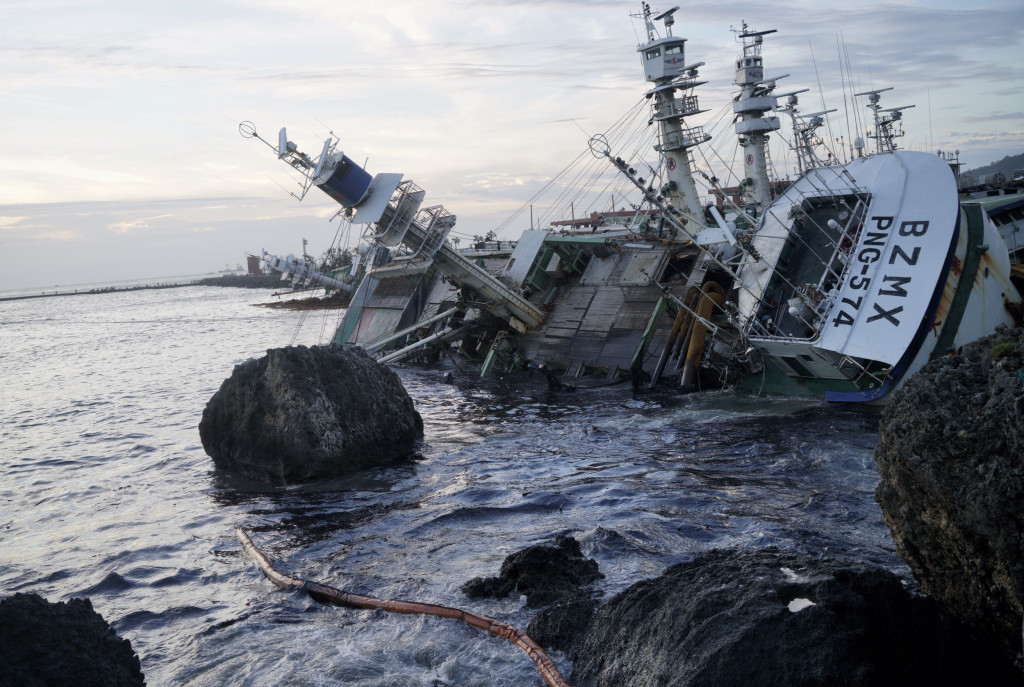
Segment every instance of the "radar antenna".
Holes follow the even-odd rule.
[[[672,30],[671,28],[674,24],[674,13],[679,10],[679,6],[675,6],[670,9],[654,17],[655,21],[663,20],[666,28],[667,36],[672,36]]]

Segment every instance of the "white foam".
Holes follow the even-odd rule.
[[[788,605],[788,609],[793,613],[799,612],[815,604],[815,603],[805,598],[795,598]]]

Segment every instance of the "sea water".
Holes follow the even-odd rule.
[[[235,365],[274,347],[327,341],[341,312],[296,312],[253,307],[272,298],[269,291],[193,286],[184,288],[1,302],[0,311],[0,592],[36,592],[53,601],[85,596],[138,651],[149,685],[542,686],[543,682],[526,656],[511,644],[454,621],[320,606],[301,593],[276,589],[242,553],[233,529],[242,525],[283,571],[357,593],[461,607],[525,628],[532,614],[521,599],[468,600],[458,588],[472,577],[496,575],[506,554],[570,531],[605,575],[596,585],[605,598],[709,549],[779,547],[820,555],[843,554],[901,570],[874,497],[878,411],[825,404],[819,401],[718,393],[635,395],[626,383],[550,395],[540,377],[479,380],[468,363],[396,368],[425,422],[425,439],[414,462],[312,484],[274,489],[216,469],[202,449],[197,427],[205,404]],[[565,654],[551,654],[565,675],[572,671]]]

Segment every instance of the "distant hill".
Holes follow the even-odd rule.
[[[965,170],[961,176],[968,176],[980,182],[988,175],[997,172],[1002,172],[1009,181],[1013,172],[1024,169],[1024,153],[1021,154],[1004,157],[1003,159],[985,166],[969,170]]]

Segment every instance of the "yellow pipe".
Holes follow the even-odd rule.
[[[697,367],[703,355],[707,328],[702,322],[709,319],[714,307],[721,306],[724,301],[724,292],[721,286],[715,282],[707,282],[702,287],[704,294],[697,308],[699,319],[695,318],[693,332],[688,348],[680,384],[685,389],[692,389],[697,376]]]
[[[675,361],[674,370],[678,371],[680,367],[680,360],[686,350],[692,335],[694,322],[693,313],[697,308],[701,295],[698,287],[691,287],[687,294],[685,302],[687,307],[680,331],[682,336],[677,337],[672,354],[669,359]]]

